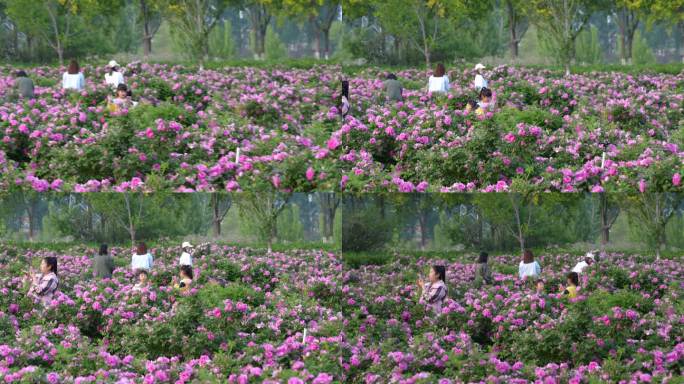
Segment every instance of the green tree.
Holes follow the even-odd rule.
[[[623,208],[627,213],[630,224],[638,229],[643,238],[651,249],[655,251],[657,259],[660,259],[660,254],[663,247],[667,245],[666,228],[669,221],[680,208],[684,202],[684,195],[673,193],[645,193],[626,196],[621,200]]]
[[[211,32],[221,19],[223,13],[230,1],[228,0],[169,0],[165,9],[170,20],[173,24],[172,32],[187,54],[202,65],[209,57],[209,37]]]
[[[274,191],[265,191],[263,192],[245,192],[236,196],[236,200],[241,218],[251,223],[256,234],[259,240],[266,242],[268,246],[268,252],[272,253],[272,244],[278,237],[277,227],[278,218],[287,204],[291,194],[287,194]]]
[[[650,46],[646,40],[642,36],[640,31],[637,31],[634,36],[633,41],[634,48],[632,55],[631,62],[636,65],[649,65],[656,64],[656,59]]]
[[[577,39],[577,62],[585,64],[599,64],[602,60],[602,53],[598,33],[598,29],[594,26],[591,27],[581,32]]]
[[[64,53],[74,37],[83,32],[83,28],[78,28],[91,22],[104,14],[117,15],[124,2],[120,0],[103,1],[99,0],[49,0],[41,1],[9,0],[2,0],[6,8],[5,12],[16,24],[19,29],[32,36],[40,36],[57,54],[60,65],[64,65]]]
[[[526,5],[528,1],[522,0],[505,0],[503,3],[506,13],[506,21],[510,39],[509,44],[511,56],[513,59],[517,59],[519,54],[519,44],[526,32],[529,26],[529,20],[526,14],[527,10]]]
[[[272,26],[268,26],[265,39],[265,52],[267,60],[279,60],[287,58],[287,49],[281,40],[279,36]]]
[[[268,27],[274,15],[281,11],[281,0],[241,0],[240,7],[247,15],[250,22],[251,32],[253,40],[253,50],[254,58],[258,60],[263,60],[266,56],[266,35]]]
[[[616,0],[612,3],[611,12],[618,26],[620,37],[620,47],[621,61],[623,65],[632,64],[633,50],[633,46],[634,36],[640,23],[640,19],[647,10],[648,6],[647,1],[641,0]]]
[[[575,43],[577,38],[584,28],[592,14],[602,3],[592,0],[530,0],[530,13],[533,22],[537,26],[538,30],[546,36],[552,44],[554,53],[560,63],[565,65],[566,75],[570,75],[570,65],[575,58]]]
[[[342,2],[341,0],[284,0],[284,9],[286,9],[289,15],[296,16],[307,20],[311,25],[314,31],[315,49],[315,54],[317,59],[329,59],[331,51],[330,44],[330,31],[333,23],[338,15]]]
[[[232,31],[232,23],[228,20],[224,20],[213,29],[210,35],[209,44],[210,53],[214,56],[224,59],[229,59],[233,57],[235,53],[235,46]]]
[[[158,31],[161,25],[162,19],[162,1],[136,0],[135,3],[137,6],[137,16],[136,21],[142,33],[143,56],[147,59],[152,52],[152,39]]]

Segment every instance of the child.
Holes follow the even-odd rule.
[[[183,293],[188,291],[193,281],[193,271],[191,267],[187,265],[182,265],[180,268],[180,283],[175,276],[173,280],[174,284],[174,288],[179,289]]]
[[[383,87],[384,91],[385,91],[387,100],[396,102],[403,101],[402,88],[401,83],[397,79],[396,75],[390,72],[386,77]]]
[[[560,289],[563,295],[568,295],[569,298],[573,299],[577,297],[577,290],[579,283],[579,277],[578,273],[574,272],[570,272],[567,276],[567,287],[563,288],[561,284]]]
[[[110,98],[108,107],[109,107],[110,112],[118,112],[124,109],[128,109],[137,105],[138,104],[130,99],[130,92],[125,84],[119,84],[116,89],[116,96],[113,100]]]
[[[478,104],[480,108],[483,112],[486,110],[491,109],[491,106],[492,92],[490,89],[486,88],[482,88],[479,94],[479,100],[480,100]]]
[[[41,272],[40,274],[36,274],[32,269],[27,276],[31,282],[31,286],[27,295],[35,300],[39,300],[45,306],[50,304],[53,298],[54,294],[57,290],[59,282],[57,275],[57,257],[45,257],[41,262],[40,268]]]
[[[425,284],[422,279],[418,279],[418,284],[422,291],[420,299],[420,304],[426,304],[436,315],[441,313],[442,304],[447,295],[447,288],[445,284],[446,276],[446,270],[444,266],[436,265],[431,268],[429,276],[430,283]]]
[[[476,101],[471,99],[467,102],[465,110],[468,114],[469,113],[474,110],[476,115],[479,116],[483,114],[484,114],[484,110],[480,107]]]
[[[475,283],[478,288],[482,283],[487,284],[491,284],[492,280],[491,273],[488,263],[488,252],[481,252],[478,259],[478,265],[476,270],[475,279]]]
[[[148,288],[148,271],[143,269],[138,271],[138,283],[135,284],[133,288],[133,292],[142,292],[147,286]]]
[[[538,295],[544,295],[545,293],[545,283],[543,279],[539,279],[536,283],[536,291]]]

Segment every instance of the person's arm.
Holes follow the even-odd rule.
[[[447,75],[444,76],[445,80],[445,90],[448,91],[450,90],[450,83],[449,79]]]
[[[85,78],[82,72],[80,72],[79,75],[79,89],[84,89],[85,87]]]
[[[442,298],[443,298],[443,292],[445,288],[441,286],[434,287],[432,285],[429,291],[429,296],[427,300],[428,304],[432,304],[438,301]]]
[[[42,296],[46,294],[50,291],[54,284],[54,278],[51,278],[47,279],[41,278],[41,279],[35,291],[36,294]]]

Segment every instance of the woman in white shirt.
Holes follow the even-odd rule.
[[[109,72],[105,74],[105,83],[115,89],[119,84],[126,84],[122,73],[120,70],[119,65],[114,59],[108,63],[107,69],[108,67]]]
[[[192,267],[193,263],[192,257],[191,253],[193,252],[194,248],[189,242],[184,242],[183,241],[182,246],[183,251],[180,257],[179,265],[186,265]]]
[[[65,89],[83,90],[85,87],[85,79],[83,74],[80,70],[78,63],[74,60],[71,60],[67,70],[63,75],[62,84],[62,88]]]
[[[583,272],[587,267],[593,264],[595,260],[594,258],[594,254],[591,252],[587,252],[583,261],[578,262],[572,270],[572,272],[575,272],[579,274]]]
[[[475,67],[474,69],[476,74],[474,82],[474,86],[479,93],[483,88],[488,88],[488,83],[486,79],[485,80],[481,73],[485,68],[484,64],[478,63]]]
[[[541,273],[541,268],[538,262],[534,260],[534,256],[530,250],[525,250],[523,257],[519,265],[519,276],[521,279],[525,279],[529,277],[534,278],[538,277]]]
[[[442,63],[438,63],[434,71],[432,76],[430,76],[428,84],[428,92],[432,94],[439,93],[443,94],[448,92],[450,88],[449,79],[446,73],[445,67]]]
[[[138,244],[136,252],[132,255],[131,267],[134,272],[142,270],[151,271],[153,264],[153,256],[148,251],[145,243],[142,242]]]

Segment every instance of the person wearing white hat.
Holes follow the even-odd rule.
[[[187,265],[192,267],[193,263],[191,252],[192,252],[194,248],[188,241],[182,243],[182,247],[183,251],[181,255],[179,263],[182,267],[182,265]]]
[[[105,74],[105,83],[115,89],[120,84],[125,84],[125,81],[122,73],[121,73],[119,64],[115,60],[111,60],[107,66],[109,72]]]
[[[479,92],[484,88],[488,88],[488,83],[486,79],[482,76],[481,72],[486,68],[483,64],[479,63],[475,66],[475,68],[474,69],[476,73],[474,84],[475,88],[476,88],[477,92]]]
[[[579,262],[578,262],[572,270],[572,272],[581,273],[589,266],[593,264],[595,260],[594,254],[590,251],[585,254],[585,259]]]

